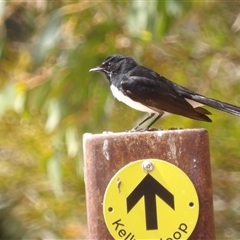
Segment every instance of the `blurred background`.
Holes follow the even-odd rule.
[[[100,74],[88,73],[89,69],[98,65],[110,54],[118,53],[132,56],[140,63],[160,73],[166,77],[199,93],[240,106],[240,1],[189,1],[178,0],[144,1],[29,1],[0,0],[0,167],[0,239],[85,239],[87,234],[83,173],[82,135],[87,132],[98,133],[105,131],[122,131],[130,129],[146,115],[131,109],[113,98],[109,90],[109,84]],[[213,182],[216,235],[217,239],[240,239],[240,118],[215,110],[209,109],[213,114],[211,124],[171,115],[163,118],[154,125],[166,129],[173,127],[194,128],[205,128],[209,131]]]

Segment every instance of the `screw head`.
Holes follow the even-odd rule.
[[[153,163],[149,160],[145,160],[142,164],[142,169],[146,172],[151,172],[154,168],[154,167]]]

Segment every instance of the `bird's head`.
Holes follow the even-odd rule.
[[[127,72],[131,69],[137,65],[137,64],[134,59],[128,56],[126,56],[115,54],[117,55],[112,55],[107,58],[97,67],[93,68],[88,71],[93,72],[103,72],[109,81],[113,75],[119,74],[123,74]]]

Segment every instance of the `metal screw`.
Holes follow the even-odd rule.
[[[153,163],[149,160],[145,160],[142,165],[142,169],[146,172],[151,172],[152,171],[154,167]]]

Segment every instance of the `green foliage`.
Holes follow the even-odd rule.
[[[0,127],[1,133],[0,144],[0,160],[1,192],[13,199],[17,199],[17,206],[13,206],[15,216],[22,219],[22,227],[28,230],[25,238],[61,238],[78,239],[86,236],[84,201],[84,191],[82,175],[82,160],[81,137],[84,132],[98,133],[104,131],[123,131],[131,128],[143,117],[142,113],[133,110],[114,100],[109,91],[108,83],[100,75],[88,72],[90,68],[96,66],[110,54],[118,53],[131,55],[140,63],[185,86],[202,94],[238,105],[240,105],[239,90],[239,36],[239,2],[232,2],[167,0],[169,1],[66,1],[41,1],[20,3],[15,1],[0,1],[0,36]],[[240,154],[238,140],[240,134],[239,121],[237,117],[209,109],[212,113],[213,124],[199,122],[177,116],[167,116],[157,123],[156,127],[168,128],[173,127],[203,127],[208,129],[210,138],[213,173],[214,196],[216,209],[216,222],[217,238],[238,239],[240,234],[236,223],[239,216],[238,209],[239,190],[231,187],[238,181]],[[233,176],[226,180],[228,175]],[[226,221],[228,225],[225,231]]]

